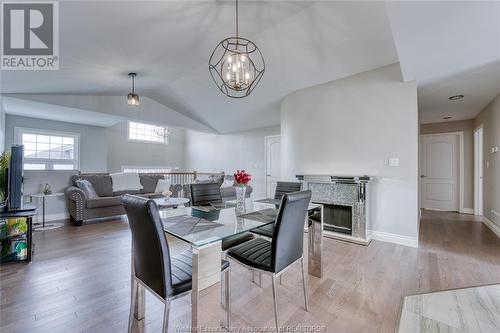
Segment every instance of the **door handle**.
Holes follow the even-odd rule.
[[[427,176],[423,175],[420,175],[421,178],[425,178]]]
[[[266,174],[266,177],[270,177],[271,175],[270,174]]]

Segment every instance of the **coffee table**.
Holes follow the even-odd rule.
[[[153,199],[156,203],[159,209],[172,208],[177,208],[178,206],[182,206],[190,202],[190,198],[175,197],[174,197],[167,198],[159,198]]]

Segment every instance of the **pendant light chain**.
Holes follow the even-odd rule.
[[[236,0],[236,37],[238,40],[239,36],[239,17],[238,13],[239,15],[238,4],[238,0]]]

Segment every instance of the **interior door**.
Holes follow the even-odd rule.
[[[483,216],[483,127],[477,129],[474,133],[474,156],[475,160],[474,171],[475,178],[474,183],[474,189],[475,193],[474,198],[474,210],[475,215]]]
[[[280,136],[269,136],[265,138],[266,146],[266,197],[269,198],[275,197],[274,196],[276,186],[276,182],[280,179],[281,175],[281,153]]]
[[[422,208],[443,210],[450,211],[459,211],[459,136],[455,134],[442,134],[434,135],[422,136],[421,153],[421,202]]]

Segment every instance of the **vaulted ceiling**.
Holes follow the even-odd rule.
[[[174,123],[181,119],[182,126],[227,132],[279,124],[279,105],[284,96],[296,90],[395,63],[400,62],[404,79],[418,81],[421,117],[423,121],[438,121],[450,113],[457,119],[471,118],[500,91],[500,80],[496,79],[500,70],[500,7],[498,2],[457,2],[311,1],[240,1],[240,36],[252,39],[261,49],[266,61],[266,72],[261,82],[249,97],[242,99],[231,99],[222,95],[212,81],[208,69],[208,59],[213,49],[221,40],[234,34],[234,1],[60,1],[60,69],[56,71],[5,71],[1,73],[1,92],[17,99],[26,99],[22,94],[30,94],[28,100],[63,106],[75,112],[82,110],[105,113],[105,108],[90,110],[84,108],[77,97],[68,98],[61,95],[125,96],[130,88],[127,72],[137,71],[137,92],[151,100],[149,108],[157,101],[163,107],[151,108],[170,114],[179,113]],[[459,103],[451,103],[446,97],[462,92],[466,97]],[[124,117],[141,117],[139,109],[122,111]],[[6,112],[15,113],[17,109],[12,101]],[[192,127],[186,120],[185,116],[195,123]],[[112,110],[113,116],[119,115],[120,110]],[[108,104],[120,109],[119,103]],[[34,108],[23,107],[24,113]],[[39,94],[54,95],[48,98]]]

